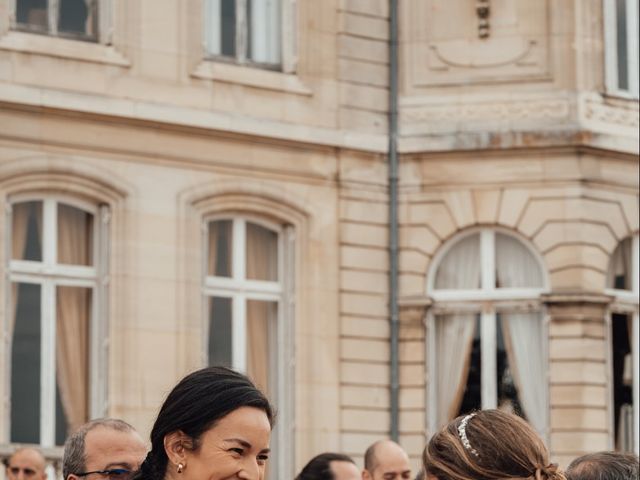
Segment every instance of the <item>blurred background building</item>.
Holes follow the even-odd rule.
[[[614,448],[638,451],[638,172],[638,0],[402,0],[399,12],[398,96],[389,91],[395,50],[390,48],[390,2],[384,0],[0,0],[0,260],[5,271],[0,280],[0,454],[5,455],[17,444],[39,444],[55,460],[68,432],[91,417],[122,417],[147,434],[165,394],[185,372],[219,362],[245,371],[271,395],[279,410],[270,478],[289,479],[314,453],[338,449],[361,460],[366,446],[395,429],[416,465],[427,437],[446,421],[470,409],[498,407],[520,412],[540,431],[562,464],[584,452]],[[389,323],[390,204],[397,206],[399,339],[394,346]],[[399,164],[398,196],[389,194],[389,134],[396,138]],[[390,97],[398,100],[398,132],[389,121]],[[396,409],[390,387],[396,379],[400,390]],[[398,347],[399,369],[392,369],[390,355]]]

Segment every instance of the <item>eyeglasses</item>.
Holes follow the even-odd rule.
[[[79,477],[85,477],[90,475],[97,474],[105,476],[113,480],[129,480],[134,473],[126,469],[119,469],[114,469],[106,470],[78,473],[74,474]]]
[[[11,475],[16,477],[20,474],[21,470],[23,472],[25,477],[28,478],[35,476],[36,472],[34,469],[29,468],[11,467],[7,467],[8,470]]]

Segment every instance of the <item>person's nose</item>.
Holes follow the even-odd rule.
[[[243,468],[241,472],[240,479],[245,480],[263,480],[264,476],[264,468],[258,464],[257,459],[247,459],[244,463]]]

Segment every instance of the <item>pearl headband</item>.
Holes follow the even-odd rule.
[[[478,453],[471,445],[467,436],[466,429],[467,425],[472,418],[477,414],[475,413],[471,413],[464,417],[458,427],[458,434],[463,445],[465,449],[475,456],[480,457]]]

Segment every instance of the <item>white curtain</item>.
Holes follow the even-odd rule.
[[[437,416],[438,426],[443,425],[456,416],[461,405],[468,376],[476,321],[476,313],[468,314],[444,315],[436,318],[437,377],[438,381],[437,396]]]
[[[91,303],[91,290],[86,288],[68,287],[58,286],[57,294],[56,372],[61,399],[68,423],[69,432],[75,430],[88,419],[88,398],[89,326]],[[92,254],[92,232],[93,218],[84,211],[67,205],[58,204],[58,263],[77,265],[90,265]]]
[[[480,242],[478,233],[464,238],[457,242],[449,251],[438,267],[434,285],[436,289],[475,289],[480,288],[480,261],[479,254]]]
[[[276,314],[277,305],[272,302],[247,300],[247,370],[249,375],[253,380],[264,392],[271,393],[269,377],[270,367],[270,358],[275,352],[271,351],[269,339],[274,333],[275,324],[272,320]],[[253,223],[246,222],[246,277],[250,279],[268,281],[277,281],[278,251],[278,233]]]
[[[261,63],[278,64],[282,61],[280,52],[281,48],[281,8],[279,0],[246,0],[250,6],[250,51],[252,60]]]
[[[456,416],[462,401],[470,367],[471,353],[476,322],[476,313],[460,313],[436,317],[437,393],[437,419],[440,426]],[[451,248],[439,266],[436,274],[435,289],[474,289],[480,287],[479,234],[474,234],[462,239]]]
[[[544,343],[541,313],[537,312],[523,312],[519,313],[503,313],[501,319],[509,363],[519,394],[519,398],[528,419],[540,433],[546,427],[546,407],[544,399],[545,383],[545,362],[543,357]],[[498,287],[506,288],[542,287],[543,283],[541,268],[531,252],[515,238],[501,234],[496,234],[496,271]]]
[[[529,421],[540,433],[544,432],[546,425],[546,408],[544,392],[546,379],[545,370],[545,362],[542,354],[544,343],[541,314],[537,312],[529,312],[527,313],[518,313],[502,314],[501,319],[509,363],[519,394],[519,398],[525,414]]]
[[[496,244],[495,248],[496,254],[497,286],[501,288],[520,288],[533,287],[538,288],[543,286],[543,276],[539,264],[533,255],[526,246],[516,239],[510,236],[498,233],[496,236]]]

